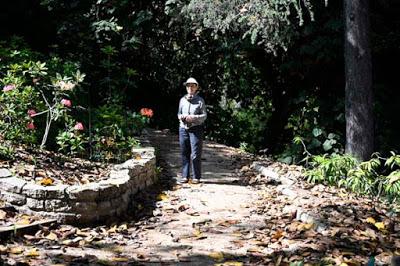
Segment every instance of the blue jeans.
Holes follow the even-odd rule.
[[[195,179],[201,179],[201,156],[202,152],[203,132],[204,131],[203,126],[195,126],[187,129],[180,127],[179,130],[179,141],[181,150],[182,164],[182,178],[190,178],[190,165],[192,165],[192,172]]]

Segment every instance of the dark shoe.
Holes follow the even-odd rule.
[[[193,184],[197,184],[201,183],[200,179],[194,179],[190,182]]]

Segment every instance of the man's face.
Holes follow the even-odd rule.
[[[198,88],[198,85],[193,83],[187,83],[186,85],[187,93],[191,95],[194,95],[196,92]]]

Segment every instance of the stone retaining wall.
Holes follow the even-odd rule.
[[[155,152],[153,146],[144,148],[134,149],[134,154],[133,158],[141,158],[139,159],[132,159],[118,165],[114,166],[108,179],[82,185],[67,185],[41,186],[14,176],[8,169],[0,169],[0,199],[4,200],[15,207],[19,210],[29,214],[37,214],[52,218],[56,218],[61,221],[67,223],[76,223],[85,224],[105,220],[117,216],[128,211],[133,202],[132,198],[138,191],[157,182]]]

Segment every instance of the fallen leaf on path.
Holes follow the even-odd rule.
[[[202,232],[199,230],[195,230],[193,233],[194,236],[198,237],[202,235]]]
[[[218,225],[226,227],[230,227],[231,226],[239,223],[239,221],[237,220],[224,220],[226,221],[222,221],[217,224]]]
[[[0,245],[0,254],[6,253],[6,252],[8,248],[6,246],[2,245]]]
[[[181,213],[182,212],[186,210],[189,209],[189,206],[185,205],[182,205],[178,207],[178,209]]]
[[[36,257],[40,256],[40,253],[39,253],[37,248],[32,248],[34,249],[29,250],[27,254],[26,255],[26,256],[31,257]]]
[[[84,232],[78,229],[75,234],[78,236],[87,237],[91,235],[89,232]]]
[[[23,251],[24,250],[20,247],[12,247],[8,249],[8,252],[12,254],[21,254]]]
[[[385,226],[383,222],[376,222],[378,223],[374,223],[375,227],[380,230],[384,230],[385,228]]]
[[[128,230],[128,228],[127,224],[123,224],[119,226],[117,230],[118,232],[122,232]]]
[[[22,215],[18,221],[15,223],[18,225],[27,225],[31,223],[31,217],[28,215]]]
[[[279,266],[281,264],[283,257],[284,256],[280,255],[279,256],[275,264],[275,266]]]
[[[217,261],[221,261],[224,260],[224,254],[221,252],[213,252],[209,254],[209,258],[210,257],[215,260]]]
[[[284,236],[285,234],[285,232],[281,230],[276,231],[272,236],[272,239],[276,239],[277,240]]]
[[[137,254],[137,259],[141,261],[146,261],[150,259],[145,256],[146,255],[141,254]]]
[[[261,249],[260,249],[256,247],[252,247],[246,250],[248,251],[246,252],[251,253],[262,253]]]
[[[244,264],[241,262],[231,261],[227,261],[223,263],[219,263],[213,265],[215,266],[241,266]]]
[[[117,229],[117,225],[113,225],[109,230],[107,230],[108,235],[109,234],[116,233]]]
[[[128,262],[129,260],[128,258],[122,257],[115,257],[111,258],[111,261],[116,262]]]
[[[297,228],[298,231],[307,230],[308,230],[314,227],[314,224],[312,223],[302,223],[298,225]]]
[[[0,220],[4,220],[6,217],[7,213],[5,211],[1,210],[0,211]]]
[[[45,178],[44,178],[38,182],[40,184],[38,185],[47,186],[53,185],[54,181],[53,179],[47,177]]]
[[[58,240],[58,237],[55,233],[51,232],[49,234],[45,236],[46,239],[54,241]]]
[[[169,196],[164,193],[161,193],[157,196],[157,200],[165,201],[168,200]]]
[[[29,235],[23,235],[24,238],[30,241],[34,240],[37,238],[35,236]]]
[[[200,214],[196,211],[191,211],[186,213],[189,215],[192,216],[200,216]]]
[[[376,220],[374,218],[370,217],[369,216],[366,220],[367,223],[375,224],[376,222]]]

